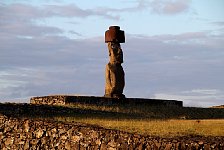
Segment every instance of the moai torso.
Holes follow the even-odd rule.
[[[124,98],[123,91],[125,84],[125,76],[123,68],[121,65],[122,62],[123,64],[123,53],[119,43],[117,42],[108,42],[108,47],[110,60],[108,64],[106,65],[105,76],[106,80],[105,93],[105,97]]]

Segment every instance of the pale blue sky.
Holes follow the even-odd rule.
[[[104,42],[104,33],[110,25],[119,25],[126,35],[126,43],[122,44],[124,55],[124,62],[123,66],[126,73],[126,85],[124,93],[127,97],[162,98],[183,100],[185,106],[201,106],[205,107],[215,105],[219,105],[224,103],[224,73],[223,69],[224,63],[224,0],[218,0],[113,0],[25,0],[1,0],[0,5],[0,97],[2,102],[9,101],[23,101],[27,102],[31,96],[37,96],[53,94],[68,94],[91,95],[102,96],[104,93],[104,69],[108,59],[107,48]]]

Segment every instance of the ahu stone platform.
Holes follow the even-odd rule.
[[[61,95],[53,95],[51,96],[32,97],[30,100],[31,105],[32,104],[37,104],[56,105],[66,105],[79,103],[80,104],[86,104],[105,105],[117,105],[121,104],[136,105],[142,105],[161,106],[172,106],[183,107],[183,103],[182,101],[172,100],[151,99],[139,98],[119,98],[121,99],[115,98],[98,97],[94,96],[79,96]]]

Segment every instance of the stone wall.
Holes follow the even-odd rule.
[[[40,104],[55,105],[62,105],[66,104],[66,101],[68,97],[63,95],[56,95],[54,96],[49,96],[33,97],[31,98],[30,101],[31,104]]]
[[[9,117],[0,114],[0,149],[4,150],[9,149],[19,149],[23,150],[32,149],[64,149],[71,150],[69,149],[80,150],[98,150],[113,150],[118,149],[122,150],[126,150],[164,149],[169,150],[174,149],[178,149],[182,150],[187,149],[196,149],[194,150],[205,149],[205,150],[214,149],[220,150],[224,149],[224,137],[190,137],[168,138],[164,138],[145,136],[114,130],[105,129],[101,127],[77,123],[67,123],[43,120],[23,119]]]
[[[57,105],[62,105],[74,103],[96,104],[99,105],[106,105],[123,104],[140,105],[138,104],[144,105],[148,105],[167,106],[174,106],[181,107],[183,106],[183,102],[182,101],[172,100],[167,100],[153,99],[135,98],[108,98],[104,97],[86,96],[76,96],[58,95],[55,95],[51,96],[33,97],[30,99],[30,103],[33,104],[38,104]]]

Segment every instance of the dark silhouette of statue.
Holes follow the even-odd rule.
[[[121,48],[120,43],[124,43],[125,41],[124,35],[124,31],[120,30],[120,27],[116,26],[112,26],[106,31],[105,36],[105,42],[108,43],[109,57],[109,62],[106,66],[105,75],[106,82],[105,89],[105,97],[121,98],[125,98],[125,94],[124,96],[123,91],[125,84],[125,75],[122,65],[121,67],[121,63],[123,63],[123,52]]]

